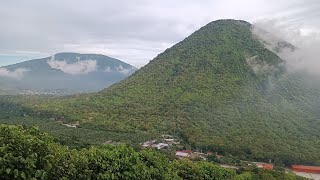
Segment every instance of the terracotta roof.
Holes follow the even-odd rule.
[[[261,166],[265,169],[273,170],[271,169],[273,169],[273,165],[271,164],[264,164]]]
[[[292,165],[292,168],[294,169],[298,169],[313,170],[320,171],[320,166],[310,166],[296,165]]]

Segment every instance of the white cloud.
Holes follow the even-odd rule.
[[[246,59],[247,64],[252,68],[255,74],[266,74],[270,73],[274,71],[274,66],[268,64],[262,61],[259,61],[257,58],[257,56],[252,56],[254,57],[250,57]]]
[[[133,67],[127,68],[125,68],[121,65],[120,65],[114,68],[109,67],[109,66],[105,68],[105,70],[103,71],[108,72],[117,72],[122,74],[127,75],[135,71],[137,69]]]
[[[286,65],[289,71],[294,72],[304,72],[314,76],[320,76],[320,53],[319,49],[320,45],[320,34],[319,30],[307,28],[302,25],[300,26],[292,26],[289,24],[284,23],[278,20],[265,20],[257,23],[255,25],[268,32],[264,32],[256,28],[253,29],[253,33],[258,36],[265,41],[269,43],[267,47],[272,49],[277,45],[279,40],[283,40],[292,44],[297,48],[293,51],[292,49],[288,48],[283,49],[280,53],[279,51],[278,54],[282,59],[286,61]]]
[[[106,66],[105,72],[112,72],[111,68],[108,66],[107,68]]]
[[[131,68],[125,68],[121,65],[119,65],[116,69],[118,72],[126,75],[133,71],[133,69]]]
[[[93,72],[97,70],[97,64],[96,60],[85,60],[79,61],[75,63],[71,64],[69,64],[65,61],[54,60],[54,57],[52,57],[52,59],[48,61],[47,62],[50,67],[54,69],[58,69],[62,71],[67,74],[77,75],[80,74],[89,74],[87,73]]]
[[[24,73],[28,71],[27,69],[21,68],[16,69],[12,71],[9,70],[5,68],[0,68],[0,77],[7,77],[17,79],[22,79],[24,75]]]

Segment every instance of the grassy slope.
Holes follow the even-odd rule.
[[[298,78],[287,75],[281,64],[282,60],[276,55],[264,47],[260,42],[253,38],[250,29],[250,24],[240,21],[227,20],[212,22],[173,47],[167,50],[129,78],[99,93],[69,98],[65,100],[44,100],[41,104],[29,102],[25,105],[37,112],[42,112],[43,117],[50,117],[56,115],[63,115],[70,121],[80,120],[83,127],[88,127],[116,133],[131,133],[133,137],[122,137],[127,140],[136,139],[135,135],[143,133],[147,136],[153,134],[168,132],[178,134],[187,142],[193,146],[204,147],[210,145],[245,158],[255,158],[261,160],[271,159],[289,163],[294,160],[312,162],[320,160],[320,136],[319,105],[319,93],[303,87],[303,82]],[[250,66],[247,60],[254,57],[254,64]],[[259,71],[253,71],[253,65]]]

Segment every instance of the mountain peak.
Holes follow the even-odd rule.
[[[250,26],[252,25],[248,22],[243,20],[229,19],[218,19],[220,20],[216,20],[209,23],[206,25],[221,24],[234,24],[241,25]],[[205,25],[204,27],[206,27]]]
[[[150,69],[160,69],[162,75],[176,79],[180,75],[187,76],[191,76],[187,74],[191,72],[196,76],[210,76],[214,78],[222,77],[226,77],[226,75],[239,76],[237,77],[246,76],[247,81],[249,75],[256,79],[263,76],[259,81],[267,81],[269,75],[277,75],[284,71],[283,62],[277,55],[270,51],[252,34],[250,23],[239,20],[219,20],[210,23],[192,34],[179,43],[168,49],[153,60],[136,74],[145,73]],[[237,78],[231,78],[235,80]]]
[[[84,59],[85,58],[98,58],[96,57],[105,58],[115,59],[108,56],[99,54],[95,54],[89,53],[90,54],[84,53],[86,54],[81,53],[69,52],[59,52],[61,53],[57,53],[51,56],[52,57],[54,57],[58,59],[64,59],[62,58],[68,59],[76,57],[80,58],[80,57]]]

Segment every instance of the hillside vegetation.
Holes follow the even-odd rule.
[[[63,179],[76,179],[80,180],[97,179],[103,180],[104,179],[163,179],[171,180],[176,179],[186,179],[229,180],[233,179],[240,180],[260,179],[264,180],[271,179],[289,179],[287,180],[303,179],[287,173],[271,171],[257,170],[250,172],[240,172],[237,174],[234,170],[222,168],[209,162],[192,162],[188,160],[177,160],[171,161],[163,155],[154,151],[148,150],[137,152],[130,147],[122,146],[106,146],[92,147],[88,149],[73,150],[55,143],[52,137],[45,133],[40,132],[37,128],[27,129],[17,126],[0,125],[0,176],[2,180],[21,179],[44,179],[48,180]]]
[[[312,164],[320,163],[320,110],[319,91],[305,86],[303,79],[297,75],[287,73],[284,62],[276,54],[269,50],[251,34],[251,25],[245,21],[227,20],[219,20],[206,25],[181,42],[168,49],[128,78],[98,93],[58,99],[27,100],[23,102],[24,112],[33,117],[40,117],[45,119],[64,116],[65,120],[71,122],[80,121],[80,128],[87,128],[115,133],[129,133],[131,137],[123,136],[122,141],[136,141],[142,133],[147,138],[157,134],[170,133],[180,137],[193,148],[212,150],[235,155],[243,159],[249,159],[263,161],[272,161],[281,164],[305,163]]]

